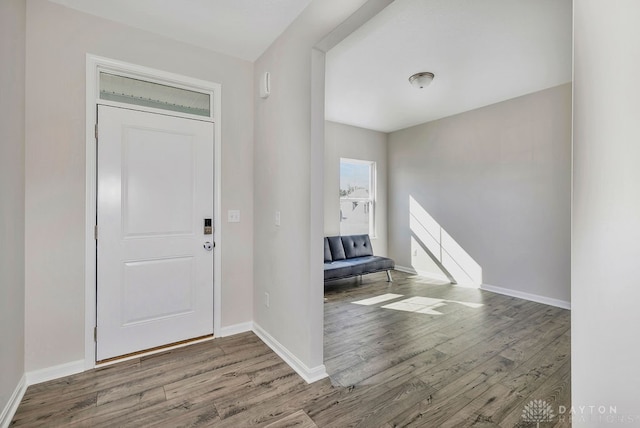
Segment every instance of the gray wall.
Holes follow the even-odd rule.
[[[280,37],[267,50],[255,63],[254,85],[258,85],[264,72],[271,72],[271,96],[262,100],[255,94],[255,136],[254,203],[255,209],[254,322],[276,340],[308,369],[322,371],[323,282],[322,271],[323,194],[322,190],[323,157],[322,142],[315,144],[324,125],[321,102],[319,111],[314,101],[323,94],[324,76],[316,74],[318,61],[323,63],[323,55],[311,50],[317,43],[363,4],[365,0],[314,0]],[[281,225],[276,227],[274,219],[276,210],[281,213]],[[270,293],[270,307],[264,305],[264,293]],[[311,119],[319,114],[320,125]]]
[[[253,239],[253,67],[250,63],[72,10],[45,0],[27,0],[26,134],[26,328],[26,369],[30,371],[84,359],[85,243],[85,74],[87,53],[155,68],[222,84],[222,207],[222,266],[215,267],[222,270],[222,327],[252,321],[253,263],[252,243]],[[227,209],[240,209],[242,223],[226,223]]]
[[[607,416],[613,416],[620,426],[640,426],[640,404],[637,388],[640,383],[640,346],[637,339],[637,328],[640,324],[638,305],[640,298],[640,123],[639,119],[640,63],[638,48],[640,41],[640,3],[634,0],[619,0],[613,4],[596,0],[574,1],[574,129],[573,180],[574,186],[572,250],[572,401],[573,407],[593,405],[607,407]],[[574,427],[603,427],[598,415],[592,416],[587,409],[584,420],[576,421],[580,413],[574,416]],[[617,406],[617,415],[610,415],[608,406]]]
[[[566,302],[570,300],[570,214],[571,192],[571,84],[566,84],[539,92],[396,132],[389,135],[389,185],[390,199],[389,250],[398,265],[412,267],[412,260],[409,204],[410,196],[482,267],[484,284],[520,291]]]
[[[352,126],[326,121],[325,126],[324,200],[324,232],[326,236],[340,235],[340,227],[339,212],[340,158],[348,158],[375,161],[377,172],[376,211],[376,237],[371,239],[375,254],[385,256],[387,251],[387,134]]]
[[[0,342],[0,414],[6,406],[24,373],[24,301],[25,297],[24,276],[24,204],[25,173],[24,146],[25,118],[25,50],[26,20],[25,3],[21,0],[1,0],[0,5],[0,63],[2,67],[0,74]]]

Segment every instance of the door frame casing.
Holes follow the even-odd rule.
[[[95,134],[95,125],[97,121],[97,105],[99,101],[99,71],[105,70],[176,86],[212,93],[212,118],[197,118],[199,119],[214,122],[214,226],[216,247],[214,253],[214,317],[213,326],[214,336],[220,336],[221,314],[221,277],[221,251],[223,247],[221,228],[221,86],[219,84],[98,56],[87,53],[86,60],[86,175],[85,236],[85,330],[84,335],[85,347],[84,369],[88,370],[96,367],[96,350],[94,334],[96,323],[96,266],[97,248],[94,234],[97,214],[97,148]],[[144,111],[158,112],[156,110],[132,105],[127,108]]]

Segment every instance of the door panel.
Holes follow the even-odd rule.
[[[125,232],[126,237],[151,235],[192,234],[196,232],[193,225],[194,211],[194,196],[196,173],[194,140],[192,135],[170,134],[156,130],[133,128],[126,128],[123,138],[123,154],[122,177],[124,194],[122,207]]]
[[[194,268],[194,257],[177,257],[174,258],[125,262],[123,269],[123,298],[122,325],[127,326],[174,316],[188,314],[194,311],[194,300],[195,296],[193,272]],[[167,298],[155,300],[155,305],[149,305],[148,296],[156,293]]]
[[[212,235],[204,235],[204,219],[213,217],[213,123],[104,106],[99,106],[98,115],[99,132],[98,155],[97,325],[98,329],[96,354],[98,361],[213,333],[213,252],[203,248],[204,242],[213,240]]]

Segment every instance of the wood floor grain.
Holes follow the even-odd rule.
[[[253,333],[244,333],[132,360],[29,387],[10,426],[35,427],[279,427],[500,427],[551,426],[568,427],[571,421],[557,417],[559,406],[570,408],[570,311],[474,289],[428,283],[423,279],[395,271],[393,284],[387,283],[385,273],[370,275],[361,280],[336,281],[325,289],[325,362],[330,378],[308,385]],[[523,409],[533,400],[544,400],[551,410],[551,422],[523,419]],[[387,301],[366,305],[353,303],[389,293],[399,295]]]

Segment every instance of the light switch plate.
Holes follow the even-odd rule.
[[[228,213],[228,222],[231,223],[235,223],[240,222],[240,211],[238,210],[229,210]]]
[[[280,211],[276,211],[275,214],[275,225],[280,227],[281,221]]]

